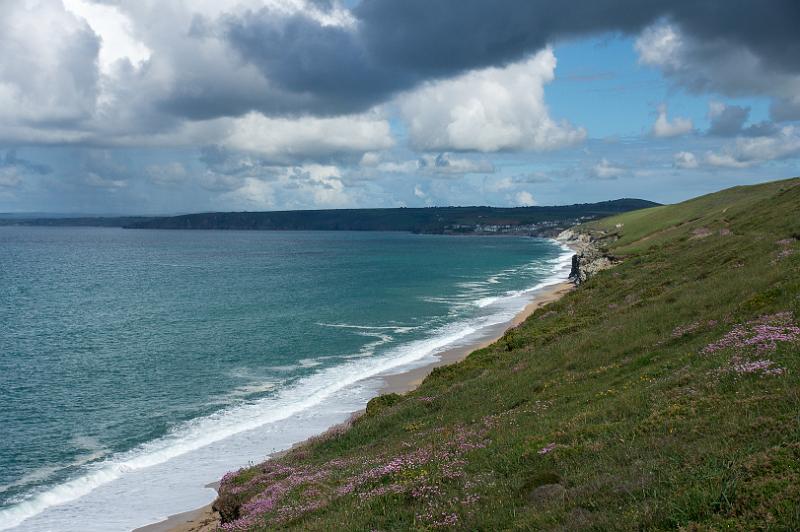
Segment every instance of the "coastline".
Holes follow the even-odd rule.
[[[407,393],[416,389],[434,368],[459,362],[465,359],[472,352],[489,346],[496,342],[510,329],[522,323],[539,308],[560,298],[576,286],[571,282],[564,280],[535,291],[527,305],[509,321],[499,324],[493,328],[488,337],[476,343],[455,347],[437,354],[437,360],[423,366],[379,376],[384,382],[377,395],[391,393]],[[134,532],[212,532],[217,530],[218,520],[211,504],[196,509],[169,516],[165,520],[135,529]],[[273,453],[272,457],[280,456],[283,452]],[[359,412],[354,412],[351,419],[358,416]],[[303,445],[302,440],[294,446]],[[215,487],[215,482],[206,487]]]
[[[459,362],[465,359],[471,352],[490,346],[499,340],[510,329],[517,326],[523,322],[539,308],[558,299],[575,287],[570,281],[563,281],[556,284],[547,286],[535,292],[528,304],[508,322],[501,323],[492,330],[488,337],[476,343],[452,348],[437,354],[438,360],[424,366],[381,376],[385,382],[379,391],[380,394],[395,393],[407,393],[417,388],[434,368]]]

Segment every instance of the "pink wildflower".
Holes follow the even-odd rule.
[[[791,312],[783,312],[772,315],[764,316],[746,323],[737,325],[716,342],[709,344],[701,350],[702,354],[710,354],[726,349],[738,349],[753,348],[760,352],[775,350],[779,342],[797,342],[800,338],[800,327],[793,324]]]
[[[742,359],[741,357],[733,357],[729,371],[739,374],[761,374],[761,376],[777,376],[783,374],[786,369],[775,365],[773,361],[766,359],[751,361]]]

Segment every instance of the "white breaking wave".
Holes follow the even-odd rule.
[[[278,385],[278,381],[266,381],[263,382],[241,386],[229,393],[230,396],[235,397],[253,395],[273,391]]]
[[[99,487],[120,479],[128,474],[157,465],[238,434],[286,419],[317,406],[338,392],[361,381],[425,362],[433,356],[478,334],[481,330],[507,322],[528,303],[526,296],[538,290],[564,281],[569,270],[572,252],[562,245],[563,253],[549,262],[551,275],[536,285],[524,290],[508,292],[503,296],[480,299],[471,303],[479,308],[498,305],[498,311],[490,315],[463,320],[432,331],[431,337],[402,344],[379,356],[368,358],[380,346],[392,340],[392,336],[380,331],[407,332],[413,327],[397,326],[366,326],[343,324],[318,324],[324,326],[355,329],[365,336],[375,336],[377,340],[364,346],[361,351],[353,356],[357,358],[304,377],[272,396],[221,410],[216,413],[181,424],[165,436],[138,446],[128,452],[116,454],[85,466],[86,474],[32,495],[27,499],[0,511],[0,530],[13,528],[50,508],[80,499]],[[305,368],[315,364],[316,360],[305,360]]]
[[[492,296],[481,298],[472,302],[473,305],[479,308],[484,308],[504,302],[510,298],[514,298],[537,291],[549,286],[565,281],[566,275],[569,271],[571,267],[571,259],[573,252],[565,246],[561,246],[563,252],[558,257],[544,261],[551,266],[544,269],[544,272],[552,274],[541,282],[531,287],[521,290],[515,290],[509,291],[501,296]],[[534,265],[530,265],[517,270],[526,269],[530,269],[541,270]],[[491,283],[493,279],[497,279],[498,276],[489,277]]]
[[[51,488],[0,512],[0,530],[12,528],[50,507],[76,500],[100,486],[120,478],[127,473],[153,466],[236,434],[287,418],[317,405],[336,392],[357,382],[414,362],[430,355],[476,332],[476,325],[455,327],[429,339],[411,342],[375,359],[349,362],[323,370],[300,380],[274,397],[227,409],[206,417],[187,422],[164,437],[141,445],[130,451],[93,464],[87,474]]]
[[[387,326],[370,326],[346,324],[335,324],[318,322],[317,325],[325,327],[362,330],[365,331],[373,331],[388,330],[396,333],[397,334],[403,334],[420,328],[420,326],[391,325]]]
[[[493,296],[489,297],[483,298],[473,302],[474,305],[480,308],[484,308],[498,302],[502,300],[502,296]]]

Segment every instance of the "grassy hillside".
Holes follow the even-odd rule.
[[[558,301],[543,308],[493,346],[473,353],[463,363],[438,369],[411,395],[377,397],[351,429],[334,432],[282,458],[229,475],[223,480],[217,506],[229,521],[225,529],[263,530],[283,527],[307,530],[510,529],[535,530],[800,530],[800,297],[800,179],[748,187],[739,187],[679,204],[624,214],[585,226],[608,252],[624,260]]]

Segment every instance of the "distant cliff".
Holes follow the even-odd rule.
[[[0,216],[0,225],[124,227],[134,229],[226,230],[301,230],[398,231],[440,234],[508,234],[546,236],[554,236],[573,225],[612,215],[657,205],[649,201],[637,199],[620,199],[611,201],[583,204],[508,208],[486,207],[449,207],[317,210],[244,212],[215,212],[163,217],[88,217]]]
[[[131,228],[154,229],[284,230],[404,231],[418,233],[451,234],[525,234],[554,236],[567,227],[598,218],[657,205],[649,201],[637,199],[620,199],[601,203],[509,208],[483,207],[449,207],[321,210],[257,212],[228,212],[206,213],[138,220],[124,226]]]

